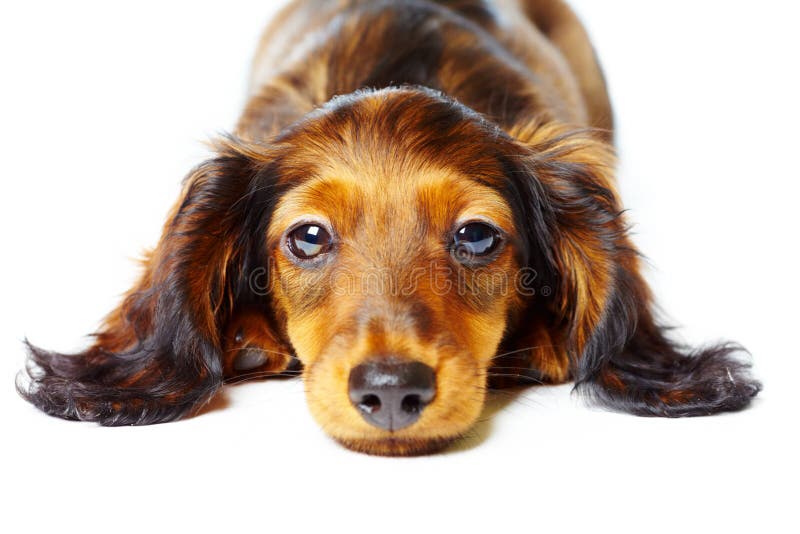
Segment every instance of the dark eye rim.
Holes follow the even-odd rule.
[[[281,241],[281,245],[287,257],[295,263],[305,266],[310,266],[325,262],[328,257],[335,251],[338,241],[338,236],[333,230],[330,224],[325,221],[317,219],[301,219],[291,224],[284,233]],[[309,257],[302,257],[295,253],[291,242],[292,234],[297,230],[304,226],[309,225],[319,226],[324,229],[330,237],[330,243],[326,249],[316,255]]]
[[[447,237],[448,246],[450,253],[454,260],[463,265],[478,266],[490,263],[496,259],[505,246],[508,239],[507,235],[497,224],[492,221],[480,218],[459,220]],[[465,259],[459,258],[456,253],[456,244],[455,239],[459,231],[467,225],[476,223],[485,225],[491,229],[495,233],[496,241],[493,245],[490,251],[482,255],[475,255]]]

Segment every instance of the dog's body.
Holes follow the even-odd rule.
[[[161,423],[190,413],[213,396],[223,381],[281,374],[303,364],[310,410],[330,434],[351,448],[379,454],[412,454],[436,450],[467,430],[481,411],[486,385],[574,381],[599,404],[642,415],[678,416],[707,414],[745,407],[760,388],[727,344],[687,356],[664,336],[653,315],[650,293],[640,274],[638,256],[629,239],[613,183],[612,116],[605,83],[584,29],[561,0],[347,1],[304,0],[290,3],[268,28],[255,59],[249,100],[233,137],[218,143],[218,156],[193,172],[140,281],[108,318],[93,347],[79,355],[60,355],[31,347],[30,383],[18,386],[22,394],[47,413],[111,425]]]
[[[590,126],[611,134],[612,113],[602,74],[584,29],[571,10],[562,1],[470,0],[401,2],[381,1],[317,1],[294,2],[269,25],[258,48],[251,80],[251,98],[236,131],[241,137],[267,139],[334,97],[365,88],[416,85],[439,90],[508,129],[521,118],[538,116],[577,126]]]

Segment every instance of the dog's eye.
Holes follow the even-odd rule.
[[[332,242],[329,232],[319,225],[313,224],[306,224],[297,228],[291,232],[288,237],[288,243],[290,251],[299,258],[304,259],[309,259],[317,256],[322,253],[326,252],[330,249]]]
[[[481,256],[485,256],[494,251],[500,240],[499,232],[494,228],[488,224],[477,222],[473,222],[460,227],[456,232],[454,236],[454,252],[458,257],[467,259],[470,257]]]

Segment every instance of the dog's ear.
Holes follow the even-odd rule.
[[[221,334],[240,300],[247,298],[249,269],[262,261],[265,248],[257,234],[264,230],[270,207],[269,199],[253,198],[260,191],[270,190],[256,181],[268,179],[270,162],[263,154],[229,140],[218,145],[218,156],[197,167],[186,179],[182,194],[167,220],[159,244],[145,259],[143,275],[124,298],[120,306],[108,315],[92,346],[82,353],[67,355],[42,350],[29,344],[27,376],[21,372],[17,387],[23,396],[45,412],[64,418],[96,421],[105,425],[147,424],[172,420],[188,414],[209,400],[222,383]]]
[[[737,347],[728,344],[688,353],[666,337],[664,329],[654,317],[651,293],[640,273],[639,257],[628,236],[628,231],[614,187],[615,158],[612,147],[589,131],[572,131],[555,123],[527,125],[510,129],[518,148],[510,179],[520,199],[515,207],[525,243],[523,264],[537,272],[538,295],[532,298],[502,350],[528,352],[531,364],[542,374],[539,378],[557,381],[572,377],[578,390],[604,406],[642,415],[676,416],[697,415],[743,408],[758,391],[761,386],[749,376],[746,363],[736,356]]]

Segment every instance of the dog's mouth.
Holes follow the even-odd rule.
[[[381,356],[359,359],[360,363],[349,364],[340,358],[326,358],[308,367],[304,377],[309,408],[316,419],[330,436],[348,449],[373,455],[394,456],[412,456],[430,454],[442,451],[461,437],[477,419],[481,411],[485,394],[485,373],[480,371],[470,359],[454,357],[431,360],[427,363],[406,357]]]
[[[421,456],[441,452],[461,437],[457,435],[450,437],[420,438],[411,438],[391,437],[372,439],[351,439],[334,437],[338,443],[351,450],[372,455],[385,456]]]

